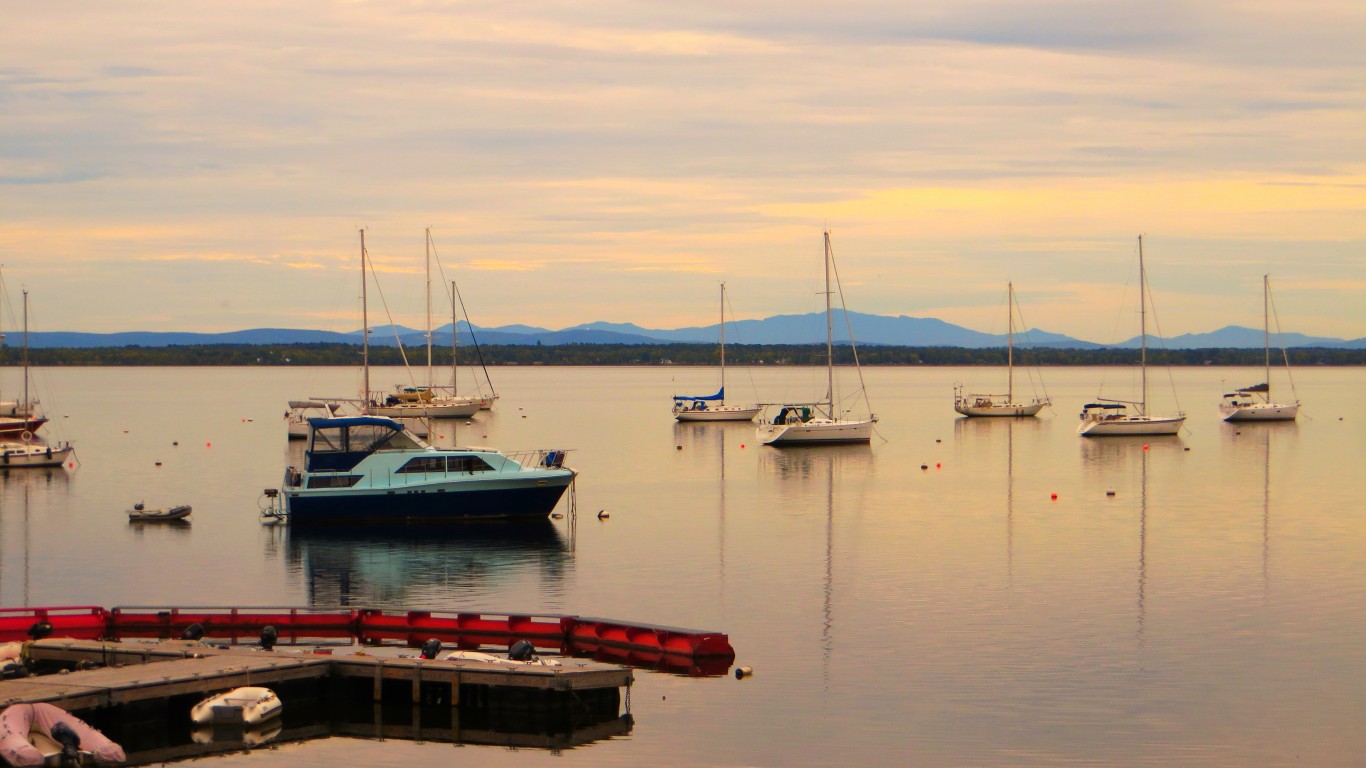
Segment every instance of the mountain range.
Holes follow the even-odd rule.
[[[627,323],[596,322],[555,330],[523,325],[472,328],[462,321],[459,326],[459,343],[463,346],[473,344],[512,345],[716,343],[720,335],[717,324],[661,331]],[[263,345],[318,343],[360,343],[361,331],[345,333],[327,331],[265,328],[220,333],[152,332],[83,333],[62,331],[29,333],[29,346],[71,348],[234,344]],[[986,348],[1007,346],[1007,335],[983,333],[932,318],[864,314],[834,310],[833,317],[836,341],[847,342],[850,325],[859,344],[896,346]],[[727,343],[775,345],[824,343],[825,319],[823,312],[804,315],[783,315],[726,324]],[[1179,335],[1166,340],[1149,337],[1149,345],[1168,349],[1221,348],[1262,348],[1263,330],[1231,325],[1209,333]],[[1137,348],[1142,341],[1137,337],[1118,344],[1098,344],[1036,329],[1016,334],[1016,346],[1082,349]],[[1366,349],[1366,338],[1347,340],[1290,333],[1272,337],[1275,346],[1302,348]],[[425,346],[424,332],[401,326],[382,326],[371,329],[371,344],[393,346],[397,341],[408,347]],[[433,331],[433,345],[448,347],[452,327],[448,324]],[[11,335],[9,344],[19,341]]]

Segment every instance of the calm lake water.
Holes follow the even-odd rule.
[[[1366,370],[1315,368],[1295,372],[1302,413],[1298,423],[1233,426],[1219,421],[1215,407],[1223,391],[1262,380],[1259,369],[1176,369],[1170,374],[1189,420],[1180,438],[1084,440],[1073,434],[1080,405],[1133,371],[1084,367],[1043,371],[1055,407],[1036,420],[964,420],[951,411],[953,383],[997,391],[1004,376],[993,369],[903,368],[864,371],[880,423],[873,446],[784,449],[756,447],[752,425],[676,425],[667,410],[672,392],[709,392],[716,372],[700,368],[494,368],[499,408],[438,432],[437,442],[517,448],[566,447],[579,474],[577,531],[561,520],[525,538],[352,531],[304,536],[258,524],[261,489],[278,486],[289,453],[282,416],[287,399],[354,393],[359,377],[352,369],[57,369],[38,372],[52,436],[76,442],[75,469],[0,473],[0,605],[292,605],[575,613],[726,632],[753,678],[696,678],[640,670],[632,693],[630,734],[563,751],[336,738],[212,758],[214,765],[877,765],[1361,765],[1366,757],[1366,510],[1360,480],[1366,453]],[[730,369],[728,390],[739,399],[807,398],[823,387],[823,369]],[[194,504],[189,527],[129,526],[123,510],[140,499],[151,505]],[[1154,371],[1157,411],[1167,410],[1168,373]],[[404,381],[400,370],[373,370],[376,387]]]

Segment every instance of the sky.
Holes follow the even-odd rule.
[[[1140,233],[1160,330],[1167,336],[1262,324],[1262,276],[1269,273],[1281,330],[1337,338],[1366,337],[1366,3],[1312,0],[1024,0],[629,2],[623,0],[431,2],[79,2],[10,3],[0,55],[0,259],[11,305],[28,288],[33,330],[219,332],[267,326],[349,331],[359,327],[359,229],[363,227],[377,280],[370,289],[370,322],[424,326],[424,230],[430,227],[440,265],[434,293],[456,279],[472,322],[484,328],[516,323],[555,329],[601,320],[667,328],[715,324],[720,281],[738,320],[817,310],[824,230],[829,229],[849,310],[940,319],[985,332],[1004,333],[1006,284],[1012,281],[1028,325],[1100,343],[1137,335],[1135,302],[1118,311],[1119,297],[1137,292],[1136,238]],[[449,320],[449,302],[437,295],[435,325]]]

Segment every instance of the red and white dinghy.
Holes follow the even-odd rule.
[[[89,756],[96,762],[109,764],[126,762],[126,756],[123,748],[83,721],[58,707],[42,702],[15,704],[8,707],[0,715],[0,756],[12,766],[42,766],[49,758],[59,755],[67,748]]]

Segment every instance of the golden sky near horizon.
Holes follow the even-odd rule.
[[[32,290],[36,329],[90,331],[357,327],[357,227],[364,226],[392,319],[415,328],[423,323],[423,229],[430,225],[446,279],[458,279],[473,321],[488,328],[515,322],[555,329],[598,320],[667,328],[715,323],[715,283],[724,280],[739,318],[813,311],[823,228],[831,229],[851,311],[936,318],[994,334],[1004,331],[1004,283],[1013,280],[1030,325],[1100,343],[1135,335],[1115,318],[1116,295],[1135,290],[1135,236],[1144,232],[1149,276],[1166,335],[1261,324],[1260,276],[1271,273],[1283,330],[1338,338],[1366,337],[1366,58],[1366,7],[1334,2],[1039,2],[971,0],[915,5],[871,1],[802,9],[774,2],[688,4],[391,2],[36,4],[7,12],[10,41],[0,55],[0,255],[7,285]]]

